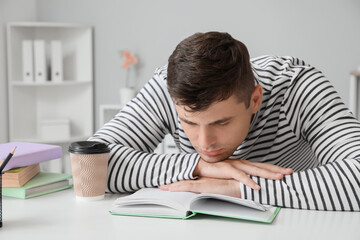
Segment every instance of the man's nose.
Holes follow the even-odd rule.
[[[204,150],[206,150],[211,149],[211,148],[215,143],[216,138],[215,137],[213,133],[209,127],[205,126],[204,127],[200,127],[199,132],[198,139],[198,143],[200,147]]]

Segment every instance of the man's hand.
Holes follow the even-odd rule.
[[[279,180],[283,178],[284,175],[289,175],[293,173],[292,169],[280,167],[275,165],[264,163],[257,163],[246,160],[230,159],[214,163],[209,163],[200,158],[196,167],[193,173],[194,176],[213,178],[226,179],[232,179],[242,183],[256,190],[260,190],[260,186],[255,183],[248,175],[257,176],[264,178],[275,180]]]
[[[177,192],[185,192],[206,193],[212,193],[231,196],[234,197],[241,197],[240,187],[239,186],[239,182],[233,179],[229,180],[224,179],[206,178],[200,178],[196,180],[184,180],[170,184],[166,185],[159,186],[158,188],[166,191]]]

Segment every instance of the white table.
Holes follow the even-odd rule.
[[[196,239],[215,240],[236,239],[242,240],[287,239],[324,239],[328,240],[335,239],[345,240],[360,239],[360,212],[334,212],[281,209],[273,223],[269,224],[260,223],[216,217],[200,215],[188,220],[115,216],[108,213],[114,200],[121,195],[107,195],[104,200],[93,202],[80,202],[75,199],[73,189],[63,191],[27,200],[8,198],[3,198],[3,228],[0,228],[0,240],[29,239],[96,239],[100,240],[111,239],[119,239],[126,240],[139,239],[143,240],[150,239],[166,239],[173,240]]]

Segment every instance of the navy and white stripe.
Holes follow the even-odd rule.
[[[293,57],[281,57],[265,56],[251,60],[256,82],[263,87],[263,98],[261,108],[254,117],[249,133],[245,140],[230,157],[236,159],[246,159],[256,162],[264,162],[292,168],[296,171],[282,180],[272,180],[251,176],[261,187],[261,191],[255,191],[240,183],[242,198],[252,199],[261,203],[293,208],[327,210],[360,211],[360,124],[344,104],[333,87],[320,71]],[[154,76],[131,102],[125,106],[115,118],[98,131],[90,140],[105,142],[111,147],[111,157],[109,163],[108,192],[130,192],[145,187],[152,187],[185,179],[194,179],[192,174],[199,157],[182,128],[173,103],[166,87],[166,66],[157,70]],[[173,136],[179,150],[180,154],[156,154],[152,152],[168,132]]]

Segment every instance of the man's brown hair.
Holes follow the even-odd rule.
[[[167,85],[169,93],[177,105],[183,105],[187,107],[192,111],[199,111],[206,110],[212,103],[222,101],[227,99],[234,94],[238,98],[239,102],[245,102],[246,106],[249,106],[251,95],[255,86],[254,77],[249,59],[249,54],[245,45],[241,42],[235,39],[229,33],[211,32],[205,33],[197,33],[187,38],[180,42],[168,60],[167,79]]]

